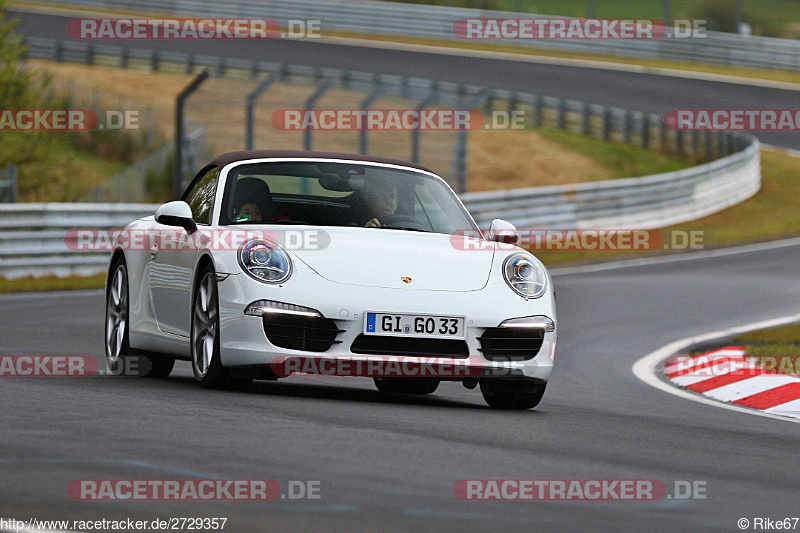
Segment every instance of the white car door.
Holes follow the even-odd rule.
[[[194,269],[200,253],[196,246],[182,246],[180,241],[191,237],[185,229],[157,224],[156,229],[161,232],[161,238],[156,240],[160,243],[150,249],[150,256],[153,263],[151,277],[151,296],[159,329],[164,332],[189,337],[190,333],[190,313],[193,285]],[[219,169],[215,167],[202,171],[193,181],[183,199],[190,205],[194,220],[200,229],[209,227],[213,210],[219,175]]]

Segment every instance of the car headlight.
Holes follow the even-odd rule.
[[[516,253],[506,258],[503,265],[503,271],[504,279],[513,290],[525,298],[537,298],[543,295],[546,289],[547,281],[547,275],[544,267],[539,261],[529,254],[521,253]]]
[[[286,252],[276,245],[263,239],[251,239],[243,244],[239,249],[238,256],[238,261],[242,269],[249,275],[259,281],[267,283],[281,283],[290,277],[292,270],[292,263]]]

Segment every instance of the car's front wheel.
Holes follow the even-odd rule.
[[[119,257],[113,265],[108,279],[105,330],[105,350],[108,367],[111,373],[115,375],[139,375],[144,377],[165,378],[170,374],[174,366],[175,360],[168,356],[149,355],[131,348],[129,344],[129,287],[127,266],[124,257]]]
[[[480,388],[484,399],[489,406],[500,409],[530,409],[536,407],[540,402],[545,392],[547,383],[541,383],[534,385],[525,382],[521,382],[494,380],[480,380]]]
[[[221,364],[220,355],[218,292],[216,278],[213,268],[209,265],[200,272],[199,279],[195,292],[191,324],[191,356],[193,372],[197,380],[203,388],[217,388],[244,389],[251,383],[251,379],[232,377],[229,371]]]
[[[389,393],[415,394],[422,395],[432,394],[439,386],[440,380],[433,378],[388,378],[374,377],[374,382],[379,391]]]

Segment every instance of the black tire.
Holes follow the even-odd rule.
[[[106,293],[106,307],[104,340],[106,360],[110,372],[114,375],[137,375],[142,377],[159,378],[167,378],[174,367],[174,358],[164,356],[148,354],[130,347],[129,340],[129,292],[127,266],[124,257],[120,256],[114,263],[109,271]]]
[[[190,337],[191,347],[191,359],[193,372],[201,387],[211,389],[245,390],[253,380],[246,378],[235,378],[231,376],[229,371],[221,364],[219,330],[219,309],[216,277],[212,267],[208,264],[200,271],[192,300],[191,331]]]
[[[439,386],[440,380],[433,378],[383,378],[375,377],[374,380],[375,384],[379,391],[387,393],[394,393],[423,395],[432,394]]]
[[[487,380],[480,380],[480,388],[485,401],[490,407],[500,409],[506,409],[525,410],[534,408],[539,404],[546,390],[546,383],[542,383],[534,386],[521,382],[507,382]]]

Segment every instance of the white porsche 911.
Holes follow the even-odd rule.
[[[525,409],[539,404],[552,369],[556,340],[555,300],[551,278],[539,259],[513,244],[518,236],[512,224],[496,219],[487,234],[482,233],[445,180],[419,165],[390,159],[347,154],[287,151],[251,151],[223,154],[200,171],[179,200],[162,205],[153,215],[130,223],[118,236],[109,265],[106,286],[105,349],[111,369],[136,359],[142,375],[168,377],[176,359],[190,360],[199,385],[211,388],[242,388],[255,379],[276,379],[293,375],[324,374],[373,377],[379,391],[430,395],[442,381],[460,381],[469,389],[479,386],[486,401],[491,407]]]

